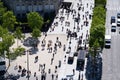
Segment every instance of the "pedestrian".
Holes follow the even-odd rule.
[[[84,14],[82,18],[84,21]]]
[[[52,46],[50,52],[52,53]]]
[[[36,80],[38,80],[38,77],[36,75]]]
[[[54,52],[53,54],[53,59],[54,57]]]
[[[34,77],[36,77],[36,72],[34,72]]]
[[[52,74],[52,80],[54,80],[54,74]]]
[[[53,62],[53,58],[51,58],[51,66]]]
[[[37,71],[40,71],[41,64],[39,64],[39,70]]]
[[[48,69],[48,73],[50,74],[51,73],[51,69]]]
[[[56,42],[60,41],[59,40],[58,36],[57,38],[56,36]]]
[[[44,70],[45,68],[45,64],[43,64]]]
[[[58,73],[56,76],[56,80],[58,80]]]
[[[64,43],[63,50],[64,52],[66,49],[66,47]]]
[[[88,2],[87,4],[87,9],[88,7]]]
[[[62,32],[64,29],[64,27],[62,27]]]
[[[82,13],[84,10],[84,6],[82,9]]]
[[[73,75],[75,75],[75,70],[73,68]]]

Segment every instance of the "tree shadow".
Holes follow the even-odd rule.
[[[40,41],[39,40],[32,37],[28,37],[28,38],[24,40],[23,45],[29,47],[33,47],[33,45],[36,45],[40,43]]]
[[[102,58],[100,57],[96,57],[95,59],[96,61],[94,66],[93,64],[92,57],[89,55],[87,59],[87,63],[85,75],[87,79],[88,80],[101,80],[102,74]]]
[[[33,47],[28,50],[30,51],[29,54],[31,55],[36,54],[38,52],[38,48],[37,47]]]

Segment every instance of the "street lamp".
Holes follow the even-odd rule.
[[[27,52],[27,76],[28,80],[29,80],[30,75],[29,72],[29,50],[25,51]]]

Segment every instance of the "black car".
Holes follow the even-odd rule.
[[[117,13],[117,18],[120,18],[120,13]]]
[[[115,23],[116,19],[115,21],[115,16],[111,16],[111,24],[114,23]]]

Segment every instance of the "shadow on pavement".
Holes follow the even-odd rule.
[[[85,75],[87,79],[88,80],[101,80],[102,74],[102,58],[98,56],[95,58],[96,62],[95,61],[95,65],[93,65],[93,62],[90,55],[89,55],[87,59],[87,63]]]

